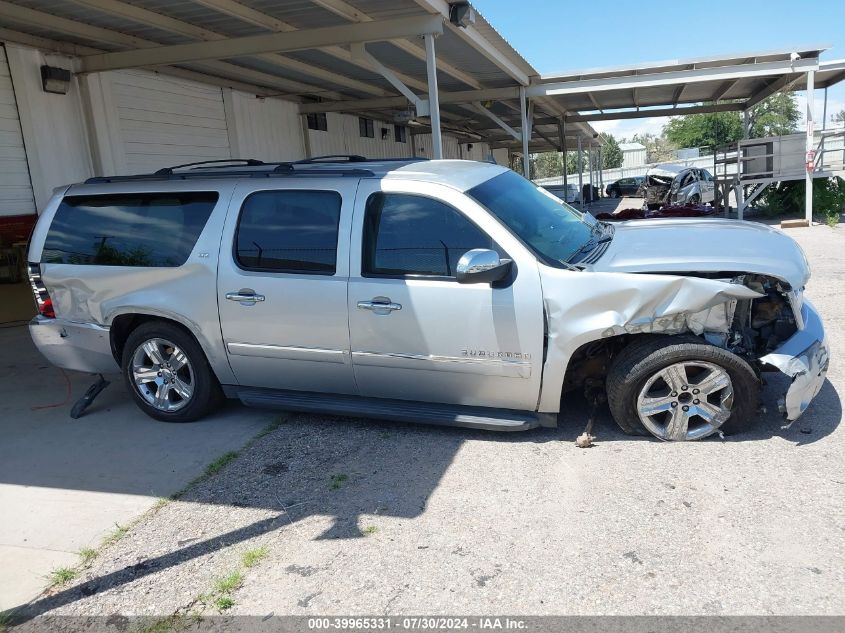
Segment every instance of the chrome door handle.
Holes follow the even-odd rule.
[[[400,304],[387,301],[386,302],[380,301],[360,301],[356,303],[359,309],[375,311],[378,314],[387,314],[393,311],[397,311],[402,309],[402,305]]]
[[[253,303],[265,301],[265,296],[263,295],[253,293],[249,293],[242,291],[237,292],[231,292],[226,294],[225,297],[227,300],[236,301],[242,303]]]

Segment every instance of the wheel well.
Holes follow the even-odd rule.
[[[562,392],[565,393],[576,390],[588,391],[595,389],[604,389],[605,380],[614,358],[626,347],[637,341],[653,337],[654,334],[623,334],[591,341],[578,347],[570,358],[565,374]]]
[[[153,321],[159,321],[177,326],[196,339],[192,332],[182,324],[175,320],[153,315],[131,313],[117,316],[112,322],[110,329],[110,342],[112,354],[119,366],[122,366],[122,358],[125,344],[130,334],[142,324]]]

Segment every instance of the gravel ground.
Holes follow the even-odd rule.
[[[845,389],[845,285],[845,228],[816,227],[791,231],[808,253],[815,273],[807,292],[825,319],[833,350],[829,379],[804,419],[783,432],[773,402],[787,380],[775,375],[763,393],[770,411],[758,417],[749,432],[726,440],[715,438],[688,444],[665,444],[620,434],[606,411],[597,422],[598,446],[583,451],[572,444],[587,418],[583,402],[569,401],[559,428],[512,435],[297,415],[284,415],[278,428],[255,442],[221,472],[137,524],[126,537],[107,548],[73,586],[55,591],[30,605],[31,613],[90,615],[163,615],[194,610],[214,615],[218,608],[197,601],[197,596],[213,590],[215,579],[240,568],[244,578],[227,613],[259,615],[521,613],[546,614],[845,614],[845,476],[841,394]],[[248,570],[240,561],[244,551],[264,546],[267,556]]]

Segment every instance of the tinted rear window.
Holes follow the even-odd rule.
[[[154,267],[175,267],[184,264],[194,247],[218,199],[217,192],[189,192],[179,193],[124,194],[101,196],[69,196],[64,199],[57,210],[45,242],[42,258],[42,262],[91,265]]]

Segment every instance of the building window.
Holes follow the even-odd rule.
[[[407,143],[407,127],[399,125],[394,125],[394,136],[395,142],[403,143]]]
[[[327,131],[327,117],[326,113],[312,113],[307,115],[307,126],[309,130]]]
[[[368,138],[374,138],[374,121],[366,118],[359,117],[359,128],[360,136]]]

